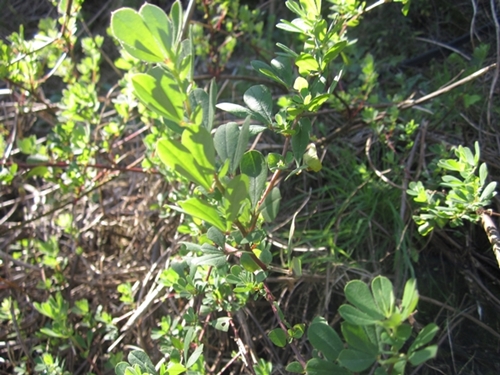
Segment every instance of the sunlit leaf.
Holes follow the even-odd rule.
[[[185,201],[179,202],[179,205],[185,213],[203,220],[208,223],[213,225],[222,231],[226,231],[226,226],[224,222],[221,218],[217,210],[205,201],[195,197],[193,197]]]

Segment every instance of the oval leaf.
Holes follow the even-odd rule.
[[[309,340],[315,349],[319,350],[323,354],[326,359],[332,362],[336,361],[340,353],[344,348],[342,341],[337,333],[328,324],[322,323],[314,323],[309,326],[307,333],[308,340]]]
[[[339,358],[339,363],[344,367],[354,372],[360,372],[365,370],[369,368],[376,360],[376,356],[372,356],[366,353],[351,349],[345,349],[340,353]]]
[[[284,347],[287,343],[287,339],[286,334],[284,330],[280,328],[275,328],[277,329],[272,330],[268,335],[270,339],[276,346],[280,347]]]
[[[387,318],[390,316],[394,308],[395,299],[393,291],[393,286],[391,282],[388,278],[382,276],[378,276],[373,279],[371,286],[374,299],[380,310],[385,316]]]
[[[243,100],[248,107],[253,113],[254,117],[259,120],[268,125],[271,125],[273,121],[272,118],[272,97],[271,93],[267,87],[263,85],[256,85],[247,90],[244,94]]]
[[[258,151],[253,150],[245,153],[242,158],[240,165],[241,172],[249,177],[249,194],[252,205],[252,208],[255,208],[265,188],[265,184],[267,179],[267,168],[264,156]]]
[[[356,307],[362,312],[366,314],[370,317],[375,320],[384,320],[384,315],[380,311],[376,305],[372,295],[367,285],[363,282],[359,280],[354,280],[346,284],[345,290],[345,294],[348,301]]]

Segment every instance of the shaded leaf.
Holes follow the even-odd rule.
[[[241,172],[249,177],[249,196],[252,204],[252,208],[255,208],[262,195],[265,188],[265,184],[267,179],[267,168],[265,159],[259,151],[252,150],[245,153],[241,159],[240,168]]]
[[[344,367],[352,371],[356,372],[360,372],[365,370],[369,368],[375,361],[376,357],[363,352],[351,349],[344,349],[339,356],[339,363]]]
[[[166,74],[162,74],[160,68],[156,68],[148,74],[142,73],[133,75],[131,79],[135,93],[146,106],[160,115],[165,117],[169,120],[180,123],[183,119],[183,96],[178,93],[179,88],[175,82]]]
[[[268,334],[270,340],[277,346],[279,347],[283,347],[285,346],[287,342],[287,338],[286,334],[284,330],[280,328],[277,328],[273,330]]]
[[[233,222],[236,220],[245,200],[248,198],[249,180],[246,175],[238,175],[230,181],[227,185],[224,193],[224,197],[226,200],[225,205],[227,205],[226,210],[227,215],[226,220],[229,222]]]
[[[191,107],[196,118],[192,118],[197,125],[201,125],[209,131],[210,131],[213,123],[213,118],[210,118],[209,97],[207,93],[203,90],[198,88],[192,91],[191,91],[189,96]],[[198,117],[200,118],[200,122],[197,121]]]
[[[437,325],[433,323],[430,323],[421,330],[415,340],[410,347],[408,351],[408,353],[410,353],[416,350],[430,342],[435,336],[437,333],[439,329]]]
[[[271,93],[267,87],[263,85],[256,85],[248,89],[244,94],[243,99],[245,103],[248,107],[253,113],[253,117],[259,120],[268,125],[271,125],[273,121],[272,118],[272,97]]]
[[[304,153],[310,140],[311,123],[309,118],[301,118],[298,123],[298,128],[296,132],[292,137],[291,141],[293,153],[295,159],[299,164],[302,159]]]
[[[266,197],[263,202],[261,206],[261,212],[266,222],[273,222],[276,217],[278,213],[280,204],[281,196],[279,188],[274,187],[270,193]]]
[[[372,342],[366,332],[365,327],[348,323],[350,322],[343,322],[341,326],[342,334],[345,340],[349,344],[349,348],[354,349],[369,355],[371,357],[375,357],[378,353],[378,348],[376,343]]]
[[[303,373],[304,370],[302,366],[299,362],[295,361],[293,362],[292,362],[287,365],[285,370],[289,372],[302,373]]]
[[[129,8],[122,8],[112,13],[111,20],[111,31],[115,37],[129,54],[138,59],[149,62],[161,62],[164,58],[162,49],[158,46],[157,42],[140,14],[134,10]]]
[[[358,309],[350,305],[345,304],[340,306],[339,311],[340,315],[348,322],[352,324],[363,325],[370,325],[375,324],[381,320],[373,318],[366,314],[362,312]]]
[[[414,366],[416,366],[426,361],[435,357],[437,353],[437,345],[432,345],[418,351],[412,353],[409,358],[409,362]]]
[[[146,3],[140,8],[139,13],[143,19],[152,37],[155,39],[156,45],[162,52],[163,61],[173,55],[172,46],[172,40],[171,23],[164,11],[156,5]]]
[[[156,371],[154,366],[147,354],[145,352],[138,350],[134,350],[128,354],[128,362],[132,365],[138,365],[143,373],[147,372],[148,373],[152,374],[156,374]]]
[[[207,232],[207,237],[217,245],[222,248],[224,248],[225,244],[225,235],[220,230],[215,227],[210,227]]]
[[[306,373],[309,375],[333,375],[331,374],[340,375],[351,375],[351,373],[347,370],[329,361],[317,358],[313,358],[307,362],[306,367]]]
[[[327,360],[333,362],[337,360],[338,356],[344,347],[342,341],[337,333],[328,324],[324,323],[317,322],[310,325],[307,332],[307,336],[313,347],[321,352]]]
[[[344,289],[347,300],[356,307],[362,312],[366,314],[375,320],[380,320],[384,319],[384,315],[379,310],[367,285],[363,282],[359,280],[354,280],[349,282],[348,282]]]
[[[199,358],[203,352],[203,349],[204,345],[202,344],[200,344],[193,352],[189,357],[186,363],[186,368],[188,368],[188,369],[194,365]]]

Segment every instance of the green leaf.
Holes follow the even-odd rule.
[[[179,1],[175,1],[172,5],[172,6],[170,10],[170,17],[172,21],[172,25],[174,33],[174,41],[178,41],[181,39],[183,22],[183,16],[182,7]]]
[[[255,60],[251,62],[252,67],[260,73],[265,76],[283,85],[288,88],[290,88],[293,82],[293,78],[291,62],[289,58],[281,56],[271,60],[271,66],[263,62]]]
[[[299,74],[303,76],[306,76],[314,72],[316,72],[320,70],[320,66],[316,60],[311,54],[307,53],[301,53],[299,57],[295,60],[295,63],[299,70]]]
[[[293,153],[295,160],[300,164],[304,153],[310,140],[311,123],[309,118],[301,118],[298,123],[298,128],[296,132],[292,137],[291,141]]]
[[[268,335],[270,339],[275,345],[279,347],[283,347],[285,346],[287,342],[287,338],[286,334],[284,330],[280,328],[275,328],[277,329],[272,330]]]
[[[388,278],[382,276],[378,276],[372,280],[371,286],[374,299],[379,309],[387,319],[391,315],[394,309],[395,298],[393,291],[393,286],[391,282]]]
[[[306,33],[307,31],[308,30],[300,26],[304,26],[302,24],[298,25],[296,25],[290,21],[284,20],[282,18],[281,22],[276,25],[277,28],[290,32],[299,33]],[[286,3],[287,5],[291,2],[287,1]]]
[[[143,103],[149,108],[169,120],[180,124],[183,120],[185,95],[181,93],[181,91],[176,82],[164,71],[161,68],[157,67],[150,70],[147,74],[143,73],[139,73],[132,76],[131,80],[136,94]]]
[[[265,124],[270,125],[273,123],[272,116],[272,97],[271,93],[267,87],[263,85],[256,85],[248,89],[244,94],[243,99],[248,108],[252,111],[254,115],[253,117],[259,120]]]
[[[255,208],[265,188],[265,184],[267,179],[267,168],[264,156],[258,151],[253,150],[245,153],[241,159],[240,168],[241,172],[249,177],[249,195],[253,209]]]
[[[433,323],[430,323],[421,330],[415,340],[410,347],[408,351],[408,353],[414,352],[416,350],[430,342],[435,336],[437,333],[439,329],[437,325]]]
[[[36,138],[35,134],[25,138],[20,139],[16,139],[16,144],[22,153],[26,155],[30,155],[36,152]]]
[[[209,95],[203,90],[198,88],[190,92],[189,96],[191,107],[193,111],[194,117],[192,119],[197,125],[201,125],[209,131],[211,131],[211,126],[213,123],[213,118],[210,118],[209,99]]]
[[[135,10],[128,8],[122,8],[112,13],[111,20],[111,30],[114,35],[129,54],[138,59],[149,62],[161,62],[164,58],[162,49],[158,46],[157,42],[142,17]]]
[[[41,329],[40,327],[40,332],[45,335],[49,337],[58,338],[68,339],[71,335],[67,333],[61,332],[57,330],[52,329],[47,327],[42,327]]]
[[[383,320],[384,316],[379,310],[367,285],[363,282],[359,280],[355,280],[348,282],[344,289],[347,300],[356,307],[362,312],[366,314],[375,320]]]
[[[203,220],[208,223],[213,225],[222,231],[226,231],[226,226],[219,214],[217,210],[205,201],[195,197],[193,197],[185,201],[179,202],[179,206],[181,207],[184,212],[192,216]]]
[[[141,370],[142,373],[156,374],[156,371],[154,366],[147,354],[145,352],[138,350],[134,350],[128,354],[128,362],[132,365],[138,365]]]
[[[317,323],[312,323],[309,327],[307,332],[307,336],[313,347],[321,352],[327,360],[334,362],[337,360],[338,356],[344,347],[342,341],[337,333],[325,322],[321,322],[317,321]]]
[[[115,374],[118,375],[125,375],[125,372],[129,365],[127,362],[119,362],[115,367]]]
[[[221,318],[217,318],[212,324],[216,329],[225,332],[227,332],[230,326],[229,320],[230,322],[231,318],[227,317],[219,317]]]
[[[306,367],[306,374],[311,375],[351,375],[351,373],[347,370],[329,361],[317,358],[313,358],[307,362]]]
[[[371,357],[376,357],[378,353],[378,348],[376,344],[371,341],[367,334],[364,327],[347,322],[343,322],[341,326],[342,333],[345,340],[349,345],[350,348],[367,354]]]
[[[480,197],[480,202],[484,202],[485,203],[489,201],[496,193],[495,191],[497,183],[495,182],[490,182],[484,189]]]
[[[173,55],[172,46],[172,40],[171,23],[164,11],[157,6],[145,3],[140,9],[139,13],[153,38],[157,47],[162,53],[163,60],[166,60]]]
[[[323,68],[339,55],[342,50],[347,46],[347,41],[342,41],[335,43],[326,53],[324,57],[323,64]]]
[[[210,83],[208,95],[209,97],[209,101],[207,117],[208,117],[207,124],[207,129],[211,130],[213,127],[213,123],[215,116],[215,112],[217,99],[218,89],[217,84],[215,78],[213,78]]]
[[[293,362],[292,362],[287,365],[285,370],[288,372],[301,373],[303,373],[304,370],[302,366],[299,362],[295,361]]]
[[[437,165],[442,168],[449,170],[456,171],[460,171],[458,172],[465,170],[465,165],[462,163],[456,160],[452,159],[444,159],[439,161]]]
[[[278,76],[272,67],[261,61],[255,60],[251,62],[252,67],[257,71],[263,75],[285,86],[286,88],[286,83]]]
[[[414,311],[418,303],[418,298],[419,300],[418,293],[416,287],[416,279],[411,278],[406,282],[405,286],[402,301],[401,317],[403,321],[407,319]]]
[[[240,263],[243,268],[247,271],[250,272],[254,272],[260,270],[261,270],[261,268],[253,258],[251,254],[247,253],[243,253],[240,258]]]
[[[240,211],[244,203],[248,196],[249,184],[249,178],[245,175],[238,175],[230,181],[227,185],[224,193],[224,197],[227,203],[226,211],[227,215],[226,220],[229,222],[234,222],[237,218]]]
[[[316,147],[314,143],[310,143],[308,147],[306,152],[303,156],[304,164],[307,165],[307,169],[312,171],[315,172],[319,172],[322,168],[322,164],[317,154],[317,152]]]
[[[348,322],[352,324],[363,325],[361,326],[368,325],[372,325],[381,321],[372,317],[356,308],[350,305],[345,304],[340,306],[339,311],[340,315]]]
[[[261,212],[265,221],[268,222],[273,222],[277,215],[278,214],[281,197],[279,188],[274,187],[271,192],[267,195],[262,204],[261,208]]]
[[[286,169],[287,165],[285,160],[282,155],[281,155],[277,153],[269,153],[267,156],[267,163],[271,171],[274,172],[279,169],[283,170]]]
[[[177,141],[168,139],[161,139],[157,145],[157,152],[161,161],[166,165],[191,181],[197,183],[207,190],[210,190],[212,185],[215,171],[215,149],[213,144],[213,140],[209,132],[205,128],[198,126],[192,126],[183,131],[181,143]]]
[[[215,227],[210,227],[207,232],[207,237],[213,242],[217,245],[222,248],[224,248],[225,244],[225,235],[220,230]]]
[[[479,171],[480,182],[480,186],[484,186],[484,184],[488,175],[487,167],[486,163],[482,163],[480,166]]]
[[[216,105],[216,107],[224,111],[228,112],[237,117],[243,118],[249,116],[255,118],[253,112],[247,108],[237,104],[229,103],[220,103]]]
[[[290,329],[288,331],[289,336],[295,339],[299,339],[302,338],[303,335],[305,330],[305,325],[302,323],[298,324],[296,324]]]
[[[179,375],[183,373],[187,370],[184,366],[179,363],[170,362],[167,368],[167,374],[170,375]]]
[[[416,366],[426,361],[435,357],[437,353],[437,345],[432,345],[420,350],[415,352],[411,354],[409,358],[409,362],[414,366]]]
[[[191,368],[197,361],[203,352],[203,348],[205,346],[202,344],[200,344],[189,357],[186,363],[186,368]]]
[[[313,98],[308,104],[306,108],[308,112],[316,112],[321,106],[324,103],[329,99],[331,95],[329,93],[325,93],[325,94],[318,95]]]
[[[228,160],[230,161],[230,171],[234,174],[248,145],[249,135],[249,118],[248,116],[240,130],[237,124],[233,122],[219,126],[216,131],[214,137],[214,144],[219,156],[223,161]]]
[[[339,363],[344,367],[354,372],[360,372],[365,370],[369,368],[376,360],[376,356],[370,355],[366,353],[357,350],[349,349],[344,349],[339,356]]]

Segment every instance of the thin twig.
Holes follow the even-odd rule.
[[[495,4],[497,2],[494,0],[490,0],[491,12],[492,17],[495,25],[497,61],[495,70],[491,85],[488,99],[487,116],[487,121],[488,125],[492,130],[492,124],[491,120],[493,96],[495,91],[495,89],[499,75],[500,63],[500,25],[498,19],[498,15]]]
[[[419,295],[419,299],[423,301],[431,303],[453,312],[468,319],[487,331],[494,336],[500,340],[500,334],[484,323],[472,316],[467,313],[459,311],[453,307],[431,298],[425,296]]]
[[[471,57],[462,52],[456,48],[453,47],[444,43],[426,38],[421,37],[417,37],[414,39],[425,42],[433,44],[443,48],[448,49],[453,52],[462,56],[465,60],[470,61]]]
[[[406,109],[422,103],[439,96],[475,79],[476,78],[481,76],[498,66],[494,63],[473,73],[466,77],[454,83],[444,87],[429,94],[420,98],[415,100],[409,99],[402,102],[397,105],[399,109]]]
[[[487,235],[489,240],[493,247],[492,249],[493,251],[499,267],[500,267],[500,236],[497,228],[490,215],[487,214],[487,210],[482,209],[478,212],[480,215],[483,227]]]
[[[403,189],[403,186],[400,186],[396,184],[387,178],[384,174],[384,172],[379,171],[375,166],[372,161],[370,155],[370,150],[372,142],[372,136],[368,136],[365,147],[365,153],[370,166],[378,177],[391,186],[401,190]]]

